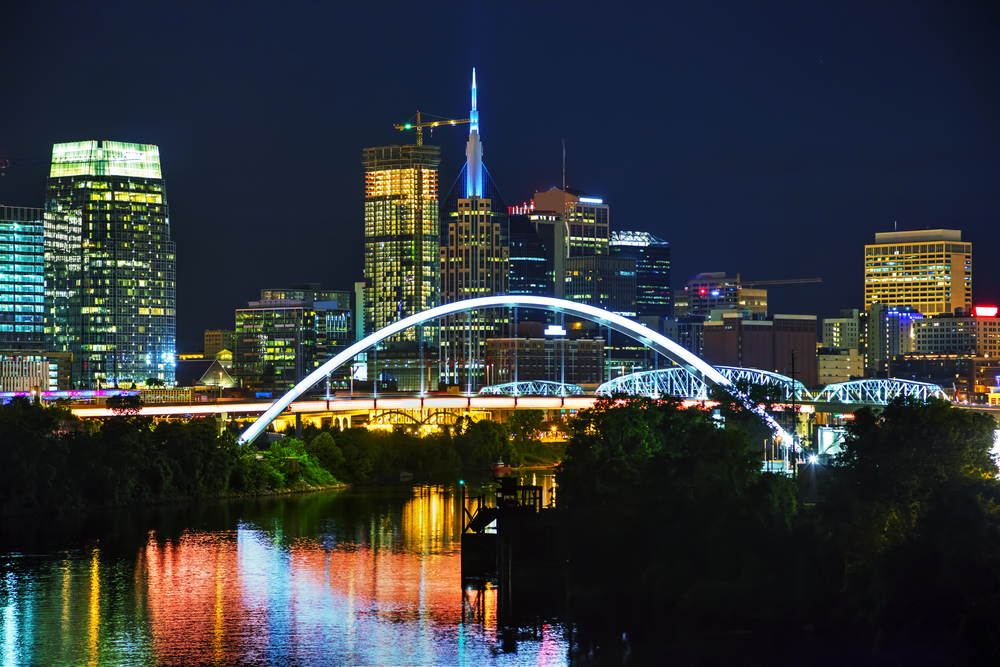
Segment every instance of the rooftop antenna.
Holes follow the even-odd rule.
[[[566,179],[565,175],[566,169],[566,156],[565,139],[562,139],[562,189],[564,193],[566,190]]]
[[[898,221],[894,221],[894,231],[898,231]]]

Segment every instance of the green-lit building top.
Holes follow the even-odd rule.
[[[48,349],[73,352],[73,385],[79,388],[140,383],[151,377],[173,385],[176,326],[176,248],[171,240],[165,184],[161,174],[158,146],[103,140],[55,144],[46,191],[45,250],[47,313],[45,328]]]

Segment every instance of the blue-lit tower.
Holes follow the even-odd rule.
[[[476,77],[473,69],[470,118],[470,133],[466,149],[466,163],[441,206],[440,280],[441,304],[465,299],[506,293],[508,289],[508,264],[509,248],[508,211],[483,162],[478,109]],[[506,326],[506,313],[475,312],[468,316],[454,316],[443,320],[440,339],[439,368],[441,381],[473,391],[483,384],[488,373],[483,363],[487,338],[501,337]]]
[[[465,189],[467,198],[477,197],[482,198],[484,189],[482,179],[483,170],[482,161],[482,146],[479,136],[479,121],[477,105],[477,95],[475,69],[473,69],[470,120],[470,134],[466,150],[467,164],[466,170],[468,175]]]

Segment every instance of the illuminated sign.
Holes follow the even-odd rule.
[[[603,200],[598,198],[580,197],[579,200],[581,203],[592,204],[603,204]]]
[[[998,306],[976,306],[974,309],[975,316],[980,317],[995,317],[998,312]]]
[[[549,336],[562,336],[566,335],[566,330],[562,326],[556,325],[551,325],[544,330],[543,334]]]

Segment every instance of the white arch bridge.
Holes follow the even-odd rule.
[[[324,379],[332,372],[359,354],[387,339],[412,327],[447,316],[468,311],[517,307],[531,307],[585,318],[626,335],[670,359],[679,366],[709,385],[720,385],[736,389],[730,380],[705,361],[666,337],[638,323],[600,308],[551,297],[524,295],[500,295],[465,300],[442,305],[402,319],[370,335],[348,347],[311,373],[272,405],[239,438],[240,443],[251,442],[296,399]],[[760,415],[782,439],[791,442],[791,438],[772,417],[736,391],[748,409]]]

